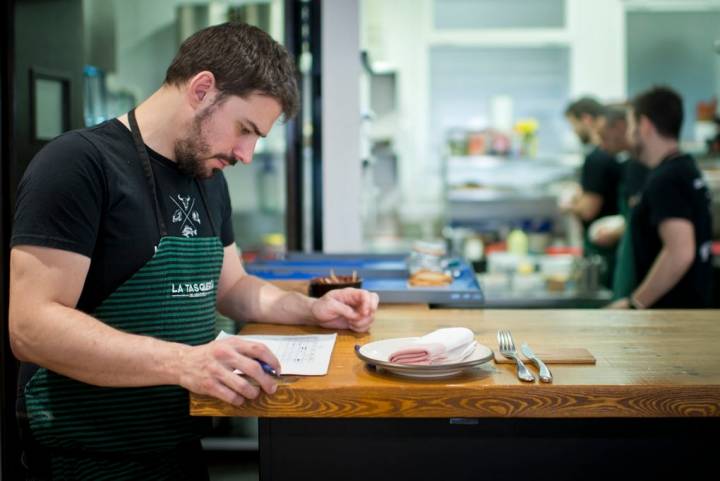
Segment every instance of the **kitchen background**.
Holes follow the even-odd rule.
[[[549,242],[573,244],[572,228],[555,207],[562,181],[574,179],[581,161],[580,146],[562,115],[568,101],[586,93],[605,101],[620,101],[653,84],[663,83],[675,87],[685,98],[686,118],[682,139],[686,149],[703,158],[707,153],[706,139],[715,133],[711,120],[698,118],[699,104],[712,102],[720,90],[720,56],[712,48],[720,37],[720,3],[716,1],[628,0],[393,0],[361,0],[346,2],[345,16],[357,21],[358,52],[345,52],[357,59],[358,99],[344,98],[344,104],[358,103],[360,119],[357,135],[358,152],[346,148],[346,156],[355,158],[361,178],[330,179],[332,183],[359,184],[360,199],[348,198],[346,203],[360,206],[345,222],[360,224],[359,239],[346,238],[346,249],[378,252],[406,251],[414,239],[440,239],[446,226],[465,226],[490,240],[501,239],[517,225],[527,231],[551,232]],[[189,2],[185,0],[82,0],[80,9],[82,17],[84,125],[91,125],[124,112],[159,86],[175,49],[184,38],[205,25],[236,19],[254,23],[284,41],[284,1]],[[285,235],[285,132],[280,125],[259,145],[254,165],[226,172],[233,195],[236,232],[240,246],[248,253],[283,250]],[[301,57],[301,70],[313,68],[310,54]],[[312,134],[312,118],[306,118],[303,132]]]

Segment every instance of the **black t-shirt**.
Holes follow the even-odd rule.
[[[89,272],[77,306],[80,310],[90,313],[125,281],[151,259],[158,243],[160,235],[154,212],[153,201],[131,133],[120,121],[114,119],[91,128],[66,133],[45,146],[31,162],[19,185],[12,246],[23,245],[45,246],[75,252],[91,258]],[[234,242],[231,218],[231,205],[226,181],[221,172],[200,181],[179,172],[175,163],[149,149],[161,210],[169,236],[206,237],[214,235],[207,215],[209,211],[222,244],[226,246]],[[197,182],[204,186],[208,204],[206,211]]]
[[[622,173],[621,165],[614,156],[603,150],[597,147],[590,153],[586,156],[581,173],[581,185],[584,192],[592,193],[601,196],[603,200],[601,208],[597,216],[594,218],[583,222],[586,228],[595,220],[601,217],[618,214],[618,188]]]
[[[632,227],[632,238],[637,280],[642,283],[662,248],[662,243],[659,233],[659,225],[665,220],[673,218],[687,219],[693,224],[696,246],[695,258],[689,270],[674,287],[652,306],[658,308],[697,308],[710,307],[712,299],[712,256],[711,251],[712,233],[711,200],[710,193],[693,158],[688,155],[678,155],[666,159],[649,173],[640,201],[633,212]]]

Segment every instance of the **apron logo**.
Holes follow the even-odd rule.
[[[197,226],[202,223],[198,212],[195,208],[196,201],[190,195],[184,196],[177,194],[175,199],[173,196],[169,196],[170,200],[174,203],[177,208],[174,212],[171,219],[173,224],[181,223],[180,227],[181,235],[187,238],[197,236],[198,233]]]
[[[214,281],[210,281],[199,283],[171,283],[171,287],[172,297],[205,297],[213,291],[214,287]]]

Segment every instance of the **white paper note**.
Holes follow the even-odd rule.
[[[285,336],[275,335],[240,335],[236,337],[265,344],[280,362],[282,375],[323,375],[327,374],[332,351],[338,334]],[[221,339],[232,336],[222,330],[216,339]]]

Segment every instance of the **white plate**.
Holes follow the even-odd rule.
[[[596,241],[600,230],[605,230],[606,229],[615,231],[620,228],[625,224],[625,218],[621,215],[612,215],[600,218],[593,222],[589,227],[588,233],[590,239],[594,242]]]
[[[395,338],[372,342],[355,348],[356,355],[366,363],[377,368],[385,370],[398,375],[422,378],[437,378],[453,376],[471,368],[490,361],[493,357],[491,349],[481,344],[477,344],[472,354],[460,361],[429,365],[413,365],[393,363],[388,361],[390,354],[405,346],[409,343],[418,339],[416,336],[407,338]]]

